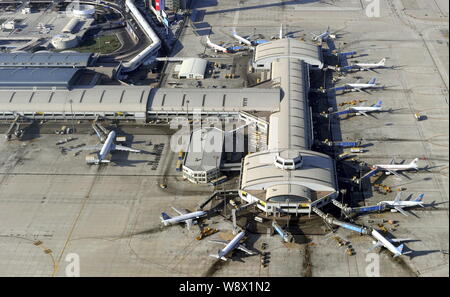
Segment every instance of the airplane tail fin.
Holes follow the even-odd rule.
[[[381,66],[385,66],[386,58],[383,58],[378,64]]]
[[[422,192],[420,195],[419,193],[419,196],[413,201],[416,202],[422,202],[424,195]]]
[[[417,168],[417,165],[419,160],[420,159],[416,158],[409,164],[412,166]]]
[[[185,225],[188,231],[189,230],[190,230],[193,224],[193,220],[191,219],[185,221]]]
[[[403,252],[404,244],[399,245],[397,248],[396,248],[399,253],[399,254],[403,254]]]
[[[164,212],[162,213],[161,214],[161,221],[167,220],[172,218],[169,216],[169,215]]]
[[[208,255],[214,258],[219,259],[220,259],[224,261],[228,261],[227,260],[224,256],[220,256],[220,250],[218,250],[217,254],[212,254]]]
[[[373,106],[376,107],[382,107],[382,101],[380,100]]]
[[[101,159],[97,157],[98,158],[90,158],[89,156],[87,157],[86,158],[86,163],[89,164],[96,164],[96,165],[104,163],[110,163],[111,161],[107,159]]]
[[[370,84],[375,84],[376,82],[376,78],[371,78],[369,82],[367,83]]]

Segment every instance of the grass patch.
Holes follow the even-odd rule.
[[[108,54],[113,52],[117,50],[122,46],[116,35],[108,35],[106,36],[102,36],[95,38],[90,38],[86,40],[79,46],[70,50],[81,52],[88,52],[104,54]]]

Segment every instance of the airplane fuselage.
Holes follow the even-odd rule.
[[[313,41],[325,41],[329,38],[334,39],[337,37],[335,35],[329,34],[331,33],[327,31],[325,32],[324,32],[314,37],[313,36]]]
[[[228,254],[237,247],[240,243],[241,239],[245,236],[245,232],[243,231],[242,231],[233,238],[223,249],[219,251],[218,257],[223,260],[225,259],[226,260],[225,256]]]
[[[401,171],[414,170],[418,170],[418,168],[417,166],[405,165],[377,165],[373,166],[375,167],[382,170],[393,171]]]
[[[378,64],[369,64],[359,63],[355,63],[357,64],[353,64],[362,70],[376,69],[384,67],[384,65]]]
[[[354,89],[350,89],[353,91],[357,91],[359,89],[363,89],[372,88],[376,87],[376,84],[368,84],[354,83],[351,83],[347,84],[347,85]]]
[[[194,212],[182,215],[168,219],[162,221],[165,226],[170,225],[176,224],[189,220],[197,219],[198,218],[206,215],[207,213],[204,211],[198,211]]]
[[[237,40],[242,44],[246,44],[246,45],[250,46],[253,44],[250,41],[236,34],[238,33],[234,32],[233,33],[233,37]]]
[[[328,33],[323,33],[313,38],[314,41],[325,40],[326,40],[327,36],[328,38]]]
[[[360,107],[351,107],[350,110],[357,112],[372,112],[381,111],[382,109],[382,107],[366,107],[362,106]]]
[[[386,60],[384,57],[380,62],[376,63],[355,63],[354,66],[356,66],[363,70],[367,70],[374,69],[383,68],[385,65]]]
[[[207,45],[211,48],[215,50],[217,52],[221,52],[228,53],[228,50],[226,48],[213,43],[209,40],[209,37],[207,40]]]
[[[422,202],[410,201],[396,201],[398,202],[392,201],[381,201],[380,204],[385,204],[392,207],[397,206],[404,208],[405,207],[414,207],[422,205]]]
[[[380,242],[382,243],[382,245],[394,254],[394,257],[397,257],[402,255],[401,251],[397,248],[388,240],[384,237],[376,230],[372,230],[372,236]]]
[[[101,161],[105,159],[106,157],[110,152],[116,135],[115,131],[111,131],[108,135],[108,136],[103,145],[99,153],[98,152],[98,157],[99,161]]]

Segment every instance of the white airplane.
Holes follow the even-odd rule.
[[[378,247],[384,246],[386,248],[394,254],[394,258],[398,257],[399,256],[411,253],[413,251],[403,252],[404,244],[402,244],[397,247],[396,247],[392,244],[398,242],[410,241],[412,239],[397,239],[393,238],[391,239],[387,239],[380,234],[377,230],[373,229],[372,232],[372,236],[377,240],[373,241],[374,245],[369,250],[369,252]]]
[[[378,164],[371,167],[372,170],[363,176],[361,179],[362,180],[366,178],[370,177],[374,175],[379,171],[382,171],[387,175],[393,174],[394,175],[401,179],[402,179],[402,177],[398,172],[408,171],[410,170],[414,170],[418,171],[419,169],[418,165],[417,164],[419,159],[417,158],[416,158],[408,164],[394,164],[394,159],[391,160],[389,164]],[[405,175],[407,178],[410,178]]]
[[[215,52],[219,52],[228,53],[228,50],[226,48],[216,44],[212,43],[208,35],[206,38],[206,42],[209,47],[215,50]]]
[[[357,115],[363,115],[367,117],[369,117],[369,113],[375,112],[379,112],[383,111],[382,108],[382,101],[380,100],[375,104],[371,106],[364,106],[364,105],[348,107],[347,109],[333,113],[333,115],[341,115],[346,114],[353,113]]]
[[[105,139],[104,133],[101,133],[99,129],[94,124],[93,126],[95,131],[100,140],[104,144],[98,144],[94,146],[88,146],[77,149],[74,151],[85,150],[97,150],[96,157],[92,158],[86,158],[86,162],[89,164],[93,164],[98,165],[101,163],[110,163],[110,160],[105,158],[113,151],[124,151],[136,153],[141,153],[141,150],[139,150],[124,146],[120,145],[114,144],[114,141],[116,137],[116,131],[110,131]]]
[[[249,46],[252,46],[252,42],[251,42],[248,40],[238,35],[235,28],[233,28],[232,32],[232,36],[242,44],[245,44]]]
[[[172,208],[173,210],[179,214],[179,216],[174,217],[170,217],[170,216],[163,212],[161,215],[161,223],[165,226],[172,225],[184,222],[185,223],[188,230],[190,230],[191,226],[194,224],[194,220],[196,220],[202,217],[207,215],[207,212],[203,211],[197,211],[189,213],[185,211],[180,211],[173,207]]]
[[[377,86],[376,82],[376,78],[372,78],[366,83],[360,83],[359,80],[355,83],[350,83],[346,84],[343,88],[345,89],[349,89],[352,91],[358,91],[358,92],[366,90],[364,89],[369,89],[374,88]]]
[[[310,34],[314,36],[313,37],[312,40],[315,41],[321,41],[319,42],[325,41],[329,38],[334,39],[336,38],[336,36],[335,34],[331,34],[329,27],[328,27],[326,31],[322,33],[317,35],[313,33]]]
[[[219,240],[209,240],[210,242],[219,243],[225,245],[225,246],[222,250],[218,250],[218,251],[217,255],[213,254],[209,255],[212,257],[223,260],[223,261],[227,261],[226,255],[227,255],[231,252],[236,248],[250,255],[254,255],[255,253],[246,248],[243,244],[240,244],[241,239],[245,236],[245,231],[242,231],[234,237],[231,241]]]
[[[396,175],[396,176],[401,178],[401,176],[396,172],[399,171],[405,171],[414,170],[418,171],[419,170],[418,165],[418,158],[416,158],[408,164],[394,164],[394,159],[391,160],[390,164],[378,164],[373,166],[374,171],[375,170],[382,170],[386,172],[384,173],[388,175],[391,174]]]
[[[423,201],[424,194],[419,194],[419,195],[416,199],[412,200],[400,200],[401,196],[402,196],[402,192],[399,192],[393,201],[382,201],[377,204],[382,205],[386,205],[390,207],[392,207],[391,212],[399,212],[405,216],[409,216],[408,215],[403,209],[404,208],[415,207],[419,206],[424,207]]]
[[[376,63],[356,63],[351,65],[350,67],[358,68],[365,71],[376,69],[385,67],[386,59],[387,58],[383,58],[380,62]]]

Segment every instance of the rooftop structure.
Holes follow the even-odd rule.
[[[47,88],[69,88],[73,83],[76,78],[75,76],[80,69],[74,68],[35,68],[31,69],[27,68],[5,68],[0,70],[0,87],[5,88],[20,88],[24,87]]]
[[[91,5],[75,3],[75,4],[68,7],[68,13],[78,18],[92,18],[95,13],[95,6]]]
[[[255,52],[254,63],[254,68],[270,69],[272,62],[278,59],[289,57],[304,61],[314,67],[321,69],[323,68],[322,55],[322,50],[319,46],[294,39],[288,38],[281,39],[258,45]]]
[[[224,143],[224,131],[216,128],[205,128],[194,131],[191,135],[190,141],[183,165],[183,176],[193,183],[208,183],[219,177]]]
[[[198,112],[204,114],[213,115],[228,114],[237,114],[241,112],[264,111],[269,112],[279,110],[280,92],[277,88],[272,90],[254,89],[230,89],[213,90],[209,89],[152,89],[148,87],[126,86],[96,86],[87,88],[75,87],[70,90],[58,88],[54,90],[49,88],[52,84],[45,85],[47,90],[34,89],[32,84],[27,81],[23,81],[24,87],[19,89],[11,86],[0,91],[3,104],[0,105],[0,118],[10,118],[11,111],[26,112],[28,116],[48,117],[50,119],[60,118],[61,112],[69,114],[71,110],[64,104],[71,100],[79,106],[73,110],[74,118],[79,119],[93,118],[96,113],[112,119],[117,118],[117,113],[131,119],[135,119],[144,121],[148,118],[164,118],[170,116],[184,115]],[[37,68],[32,70],[28,69],[28,73],[38,70],[50,71],[50,68]],[[74,73],[77,69],[60,68]],[[65,80],[62,80],[61,86],[65,86]],[[35,98],[43,98],[36,102]]]
[[[178,76],[178,78],[183,79],[203,79],[208,63],[208,61],[203,59],[197,58],[189,58],[184,60],[183,59]]]
[[[312,136],[312,121],[308,98],[309,82],[308,65],[296,56],[279,57],[271,63],[273,87],[281,87],[282,95],[279,111],[270,116],[268,150],[248,155],[244,159],[241,175],[240,197],[249,203],[257,201],[259,208],[267,212],[310,213],[313,206],[321,206],[328,203],[337,196],[337,180],[334,160],[327,155],[315,152],[310,150],[313,141]],[[290,42],[281,44],[290,45]]]
[[[67,25],[63,28],[62,33],[76,33],[75,31],[77,26],[79,22],[79,19],[75,18],[73,18],[66,24]]]
[[[270,126],[268,146],[269,150],[288,149],[292,148],[299,149],[310,149],[312,142],[312,129],[310,109],[307,98],[309,87],[309,79],[308,68],[306,64],[300,60],[292,58],[283,58],[272,63],[272,80],[275,87],[279,87],[283,89],[279,112],[273,113],[270,117]]]
[[[280,89],[274,89],[270,90],[258,89],[204,89],[200,88],[196,89],[181,89],[161,88],[152,90],[148,103],[148,112],[154,114],[182,113],[195,112],[208,113],[229,112],[237,113],[241,111],[251,112],[254,111],[266,111],[270,112],[277,111],[279,107],[280,97]]]
[[[20,52],[15,53],[0,53],[0,67],[75,67],[85,67],[89,66],[92,62],[92,53],[61,52],[60,53],[48,52],[40,52],[32,53]]]
[[[147,100],[150,89],[147,87],[141,87],[125,88],[118,86],[96,86],[88,89],[58,90],[0,90],[1,101],[0,108],[0,117],[7,118],[12,118],[15,112],[30,118],[44,118],[61,119],[72,118],[72,114],[77,119],[93,119],[98,115],[108,118],[115,119],[131,119],[145,121],[146,108]]]
[[[51,39],[51,43],[55,49],[62,50],[64,50],[76,47],[79,43],[79,39],[77,35],[70,33],[62,33],[56,35]]]
[[[329,156],[308,150],[299,150],[287,152],[284,150],[275,152],[267,151],[252,154],[247,156],[244,161],[244,167],[242,171],[241,182],[241,188],[244,192],[245,198],[250,199],[249,196],[266,203],[268,212],[281,211],[286,211],[290,213],[289,204],[295,207],[295,203],[298,205],[294,212],[309,212],[309,207],[321,203],[326,203],[328,198],[335,193],[337,184],[336,180],[334,162]],[[295,169],[284,169],[280,168],[274,164],[279,156],[285,153],[295,153],[296,158],[300,159],[298,164]]]

